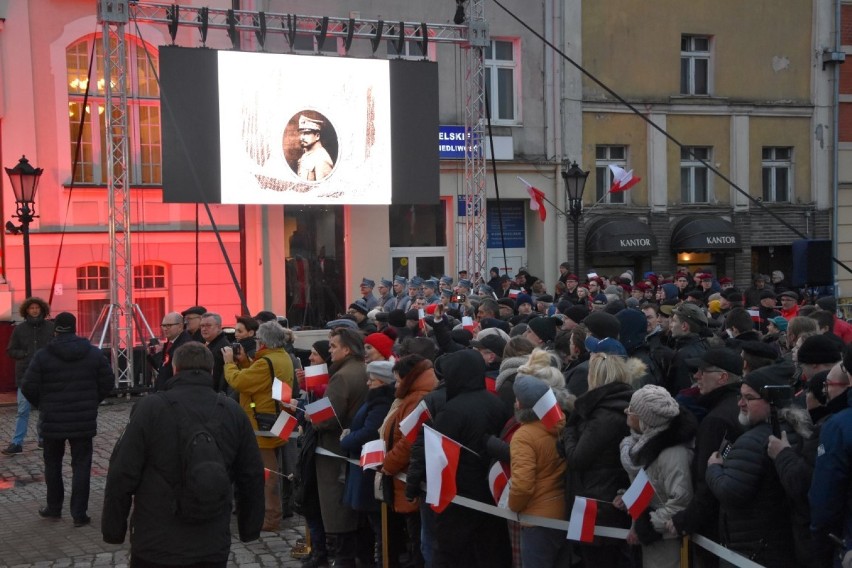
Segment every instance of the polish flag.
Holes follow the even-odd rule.
[[[362,447],[360,458],[360,464],[363,469],[372,468],[383,464],[385,456],[385,444],[382,438],[365,443]]]
[[[313,365],[309,366],[304,369],[305,375],[305,380],[306,388],[313,389],[319,386],[328,384],[329,376],[327,364],[322,364],[318,365]]]
[[[489,486],[495,503],[499,506],[505,501],[507,502],[508,492],[507,490],[509,483],[509,476],[502,464],[498,461],[493,464],[489,471]]]
[[[553,428],[564,416],[552,389],[548,388],[546,392],[536,403],[533,407],[533,411],[547,428]]]
[[[544,202],[544,193],[519,176],[518,179],[524,183],[530,196],[530,209],[534,211],[538,211],[540,219],[543,223],[546,219],[546,210]]]
[[[271,433],[280,438],[285,440],[289,439],[297,424],[296,418],[287,412],[281,412],[276,421],[271,429]]]
[[[517,289],[511,289],[510,288],[508,297],[511,299],[516,299],[519,294],[523,292],[522,291]]]
[[[414,443],[420,430],[420,426],[432,417],[431,416],[425,401],[421,400],[414,410],[398,424],[403,435],[410,443]]]
[[[609,167],[613,175],[613,181],[610,190],[611,193],[615,193],[625,191],[629,189],[639,182],[642,179],[633,175],[633,170],[626,171],[621,167],[614,165],[610,165]]]
[[[312,423],[317,424],[336,416],[334,409],[328,397],[326,397],[305,406],[305,414],[309,417]]]
[[[275,378],[272,385],[272,397],[274,400],[278,400],[286,404],[290,404],[292,397],[292,389],[290,385],[277,378]]]
[[[747,309],[748,312],[751,317],[752,321],[756,323],[760,323],[761,317],[760,319],[760,314],[759,310],[753,309]]]
[[[424,432],[427,485],[426,501],[436,513],[440,513],[448,506],[457,493],[456,476],[461,447],[458,443],[427,426],[424,426]]]
[[[569,526],[567,535],[567,539],[582,542],[592,542],[594,538],[594,531],[597,513],[597,502],[594,500],[576,496],[569,521]]]
[[[623,495],[622,499],[627,508],[630,515],[635,521],[649,505],[655,493],[654,489],[650,482],[643,467],[639,472],[631,485]]]
[[[462,327],[472,333],[475,328],[475,324],[471,316],[462,316]]]
[[[418,322],[419,328],[421,331],[425,331],[426,323],[425,325],[426,312],[424,309],[420,308],[418,311]]]

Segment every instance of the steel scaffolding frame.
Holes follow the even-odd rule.
[[[398,41],[398,52],[405,41],[419,41],[425,48],[430,42],[459,45],[465,51],[464,118],[466,135],[463,197],[466,207],[464,230],[458,248],[465,253],[458,261],[458,268],[468,270],[471,276],[485,274],[486,236],[485,84],[484,51],[489,45],[488,27],[484,14],[484,0],[466,0],[466,25],[458,25],[351,18],[340,18],[195,7],[183,7],[177,4],[140,3],[127,0],[98,0],[98,18],[102,28],[104,47],[108,162],[109,232],[111,244],[109,333],[113,368],[116,374],[116,388],[125,388],[133,385],[133,316],[130,199],[128,174],[127,71],[125,26],[131,19],[135,22],[167,25],[173,42],[180,27],[198,28],[203,45],[210,29],[226,31],[233,45],[239,45],[238,33],[253,32],[262,49],[268,34],[283,34],[292,48],[296,33],[314,35],[320,44],[328,37],[343,38],[347,52],[354,39],[371,40],[375,52],[382,39]]]

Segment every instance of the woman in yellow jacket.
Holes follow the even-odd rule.
[[[563,426],[563,422],[550,428],[546,427],[533,411],[533,407],[550,387],[543,381],[532,376],[518,374],[513,387],[516,398],[515,416],[520,425],[510,441],[511,471],[511,485],[509,491],[508,508],[514,512],[561,520],[565,519],[564,485],[565,461],[559,455],[556,448],[557,430]],[[521,540],[521,559],[524,566],[543,568],[569,565],[569,543],[566,539],[564,531],[543,527],[522,525]]]
[[[240,396],[240,403],[247,415],[255,431],[259,431],[255,414],[277,414],[278,407],[272,397],[272,387],[273,377],[277,378],[292,388],[294,377],[293,362],[284,348],[286,337],[285,330],[275,320],[260,325],[256,333],[257,349],[253,360],[248,359],[243,349],[235,355],[230,346],[222,349],[225,364],[224,373],[226,381]],[[282,504],[280,490],[280,477],[275,474],[267,476],[265,486],[265,516],[262,530],[275,532],[279,529],[282,517]],[[265,468],[277,473],[280,469],[276,449],[288,442],[276,437],[257,436],[257,441]],[[271,371],[267,359],[272,363]]]

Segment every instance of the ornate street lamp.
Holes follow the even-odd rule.
[[[43,168],[33,168],[24,155],[14,168],[5,168],[11,182],[16,202],[16,212],[13,216],[21,222],[20,226],[15,225],[9,220],[6,224],[6,229],[16,235],[20,231],[23,235],[25,283],[25,291],[27,299],[32,296],[30,265],[29,232],[29,224],[36,218],[35,211],[35,198],[40,177],[43,172]]]
[[[582,215],[583,207],[582,198],[589,171],[584,172],[574,161],[568,170],[563,169],[561,173],[566,188],[568,205],[568,213],[573,223],[574,231],[574,265],[573,267],[579,278],[580,273],[579,256],[579,220]]]

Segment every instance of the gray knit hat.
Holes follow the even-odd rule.
[[[395,378],[393,372],[394,363],[387,361],[374,361],[369,363],[368,363],[366,368],[367,374],[380,380],[386,384],[394,383]]]
[[[646,385],[632,395],[629,407],[630,411],[638,415],[642,423],[649,428],[656,428],[663,427],[681,412],[678,404],[665,388],[655,385]]]
[[[520,407],[530,409],[537,403],[550,387],[542,380],[532,376],[519,374],[516,378],[513,386],[513,390]]]

